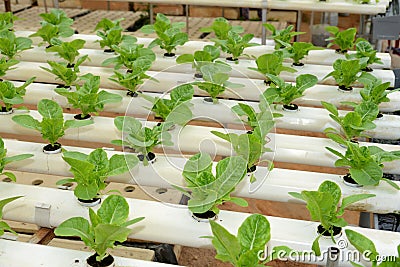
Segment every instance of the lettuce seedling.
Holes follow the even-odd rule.
[[[284,105],[285,108],[292,109],[296,110],[297,105],[291,103],[298,98],[304,95],[305,90],[313,86],[318,83],[318,78],[311,74],[302,74],[296,77],[296,84],[286,83],[282,78],[269,74],[265,75],[272,81],[271,86],[264,91],[263,95],[266,100],[269,104],[276,104],[280,103]]]
[[[345,154],[343,154],[329,147],[326,147],[327,150],[340,158],[335,162],[335,166],[340,167],[348,167],[352,179],[360,185],[370,185],[377,186],[381,180],[385,181],[399,191],[400,187],[389,179],[383,178],[383,173],[382,168],[384,167],[383,162],[388,162],[400,159],[400,151],[391,151],[389,152],[375,146],[362,147],[358,144],[329,136],[335,141],[347,147]]]
[[[306,206],[310,213],[312,220],[320,222],[321,224],[318,228],[318,235],[312,245],[312,249],[318,257],[321,255],[319,240],[322,235],[331,236],[333,242],[336,243],[333,237],[340,233],[341,228],[347,226],[347,223],[344,218],[341,218],[344,214],[346,208],[353,203],[376,196],[373,194],[357,194],[344,197],[341,202],[340,209],[338,206],[342,196],[340,187],[335,183],[331,181],[325,181],[319,186],[318,191],[307,191],[305,190],[300,193],[294,192],[289,192],[290,195],[306,202],[308,206]]]
[[[281,260],[284,256],[289,256],[293,250],[286,246],[277,246],[272,249],[273,253],[263,260],[259,258],[260,251],[265,251],[266,244],[270,241],[271,236],[270,231],[270,225],[265,216],[258,214],[252,214],[246,218],[239,228],[236,236],[233,235],[221,225],[214,221],[210,220],[210,225],[213,235],[205,238],[210,238],[217,254],[215,258],[224,262],[229,262],[236,267],[260,267],[278,258],[278,253]]]
[[[14,22],[19,19],[17,16],[16,16],[11,12],[3,12],[1,13],[0,14],[0,32],[5,31],[9,31],[13,30]]]
[[[106,49],[105,52],[114,52],[112,46],[116,46],[120,45],[120,43],[124,42],[135,43],[137,39],[133,36],[125,35],[121,35],[124,29],[120,26],[120,22],[125,19],[122,18],[112,21],[107,18],[102,18],[98,23],[95,28],[96,34],[102,39],[95,42],[99,42],[101,48],[107,47],[110,49]]]
[[[155,97],[156,98],[146,95],[142,95],[145,99],[153,103],[151,110],[155,113],[155,115],[162,118],[166,122],[171,122],[174,124],[184,125],[191,120],[193,115],[190,109],[191,104],[190,101],[192,99],[194,92],[193,86],[190,84],[184,84],[178,86],[171,90],[170,95],[170,99]]]
[[[31,116],[26,114],[12,116],[12,120],[18,124],[26,128],[32,129],[40,132],[44,140],[48,140],[50,142],[50,146],[53,148],[57,147],[56,144],[59,138],[63,137],[67,129],[71,128],[75,128],[88,125],[93,124],[92,120],[83,121],[73,120],[68,120],[64,121],[62,108],[54,101],[47,99],[43,99],[39,101],[37,108],[40,115],[42,115],[42,121],[40,122]]]
[[[373,79],[367,80],[359,79],[359,81],[363,83],[364,87],[360,90],[360,94],[362,98],[363,101],[368,102],[372,102],[378,106],[382,103],[385,102],[390,102],[390,99],[388,98],[388,94],[395,92],[400,90],[400,89],[391,90],[387,90],[390,86],[390,82],[382,83],[383,82],[379,79],[378,79],[371,75]]]
[[[361,72],[366,66],[368,58],[362,58],[360,59],[347,60],[343,59],[337,59],[333,64],[333,71],[326,75],[323,79],[325,79],[329,77],[333,77],[338,85],[340,89],[347,91],[351,91],[352,87],[351,86],[365,74]]]
[[[72,91],[65,88],[56,88],[55,92],[67,98],[69,104],[78,109],[82,112],[78,115],[82,119],[90,116],[90,112],[96,114],[104,109],[104,105],[110,103],[116,103],[122,101],[122,97],[120,95],[107,92],[103,90],[99,91],[100,81],[100,76],[95,76],[89,73],[81,77],[81,80],[85,81],[82,86],[76,84],[76,90]]]
[[[142,126],[142,123],[136,119],[132,117],[123,116],[119,116],[114,119],[114,124],[116,128],[124,134],[123,140],[112,140],[111,143],[115,145],[123,146],[127,146],[133,149],[140,154],[143,159],[143,163],[146,167],[148,165],[148,161],[149,153],[153,151],[154,147],[158,145],[168,146],[172,146],[171,135],[167,130],[172,126],[172,122],[161,123],[150,128]]]
[[[55,75],[56,75],[56,80],[60,80],[64,83],[64,87],[70,88],[73,85],[75,85],[78,79],[78,73],[80,72],[79,67],[84,61],[87,57],[83,56],[85,57],[80,57],[76,63],[72,66],[73,67],[67,65],[69,64],[63,62],[59,63],[54,61],[48,61],[46,62],[50,65],[51,69],[44,67],[41,66],[41,68]]]
[[[217,97],[221,94],[228,88],[239,88],[244,87],[244,85],[230,82],[228,81],[229,77],[228,71],[229,72],[231,71],[231,67],[228,65],[216,63],[211,63],[201,67],[200,69],[203,76],[204,81],[196,81],[191,84],[198,86],[196,87],[207,92],[211,97],[213,103],[218,103]]]
[[[141,217],[129,220],[129,206],[126,200],[122,196],[116,195],[111,195],[105,199],[98,211],[96,213],[93,209],[89,208],[89,213],[90,223],[87,219],[80,217],[73,217],[63,222],[55,229],[54,233],[58,236],[77,236],[88,246],[95,252],[95,266],[102,266],[100,262],[108,256],[108,250],[113,248],[116,246],[115,242],[125,242],[132,231],[128,226],[132,225],[141,221],[145,218]],[[88,264],[90,258],[88,258]]]
[[[23,196],[15,196],[17,197],[12,197],[1,200],[0,201],[0,219],[3,217],[3,210],[5,206],[6,205],[11,202],[22,197]],[[7,231],[17,235],[17,233],[13,230],[11,228],[5,221],[0,220],[0,237],[1,236]]]
[[[18,161],[33,157],[33,154],[21,154],[9,157],[7,157],[7,150],[5,147],[4,142],[0,136],[0,175],[3,175],[9,178],[10,180],[15,182],[16,178],[14,174],[10,172],[4,172],[4,169],[7,164]]]
[[[223,64],[226,64],[222,62],[217,60],[220,55],[220,49],[212,45],[207,45],[203,47],[203,50],[193,52],[195,53],[193,54],[183,54],[177,57],[176,62],[179,64],[188,63],[192,63],[192,67],[196,70],[195,76],[200,76],[201,74],[201,67],[209,63],[215,62]]]
[[[357,137],[365,136],[363,133],[364,131],[369,130],[376,128],[376,126],[373,122],[376,118],[379,112],[378,106],[371,102],[362,102],[355,107],[354,111],[349,112],[344,116],[340,116],[338,110],[336,106],[330,103],[322,101],[322,106],[330,112],[329,116],[340,126],[340,130],[330,127],[326,128],[324,132],[330,135],[334,135],[338,138],[344,140],[349,141],[359,138]]]
[[[142,69],[148,70],[156,58],[155,54],[150,48],[145,48],[143,44],[136,44],[136,37],[135,41],[129,42],[124,42],[119,46],[111,46],[119,56],[106,59],[102,64],[103,66],[107,66],[113,63],[115,71],[119,69],[124,65],[128,70],[133,71],[138,67]],[[138,64],[142,64],[145,62],[150,62],[150,64],[147,63],[142,66],[138,65],[137,61],[141,62]]]
[[[218,206],[226,202],[232,202],[240,206],[244,207],[249,204],[243,199],[230,196],[239,182],[241,182],[246,173],[246,162],[243,158],[238,156],[225,158],[217,163],[215,176],[211,171],[212,167],[212,161],[209,155],[200,153],[191,157],[184,166],[183,176],[187,184],[191,194],[182,188],[176,187],[178,189],[190,198],[188,204],[189,210],[195,215],[205,213],[209,211],[219,214],[219,210]]]
[[[334,45],[338,46],[337,52],[344,54],[349,50],[353,49],[355,44],[355,37],[357,32],[356,28],[349,28],[345,30],[341,31],[340,31],[338,27],[334,26],[328,26],[324,28],[326,29],[325,30],[333,35],[333,36],[329,37],[326,41],[332,41],[328,44],[328,48]]]
[[[76,39],[70,42],[63,42],[59,44],[46,48],[46,52],[56,52],[58,55],[60,57],[67,61],[67,67],[72,68],[76,62],[80,62],[83,63],[87,58],[88,60],[88,55],[85,55],[76,59],[79,55],[80,54],[78,50],[82,49],[86,41],[81,39]]]
[[[152,25],[144,25],[141,29],[142,32],[148,34],[156,33],[158,37],[151,42],[148,47],[151,48],[158,46],[162,49],[166,51],[165,56],[172,56],[176,55],[172,52],[177,48],[175,47],[183,45],[188,41],[188,37],[187,33],[181,31],[186,24],[183,22],[179,22],[171,23],[170,19],[164,15],[159,12],[156,17],[156,22]]]
[[[209,27],[205,27],[200,29],[201,32],[208,33],[213,32],[218,40],[227,40],[229,32],[234,32],[238,34],[245,32],[243,27],[238,25],[234,26],[231,25],[228,20],[222,17],[219,17],[214,20],[212,25]]]
[[[131,154],[120,155],[116,154],[109,159],[108,159],[107,154],[103,149],[99,148],[87,155],[81,152],[67,151],[63,153],[63,160],[71,166],[70,170],[74,176],[74,178],[63,179],[58,181],[56,185],[61,185],[67,183],[76,183],[77,185],[74,190],[74,194],[78,199],[85,200],[90,200],[94,199],[105,189],[107,185],[105,182],[108,177],[119,175],[127,172],[137,165],[138,159],[135,155]]]
[[[43,13],[39,15],[44,19],[40,22],[42,27],[38,29],[38,31],[28,37],[40,37],[44,40],[39,45],[46,43],[50,46],[57,44],[61,42],[58,38],[62,37],[64,38],[72,36],[74,34],[74,30],[70,27],[73,23],[73,19],[69,18],[68,17],[63,10],[59,9],[54,9],[49,13]]]
[[[296,66],[300,66],[304,65],[304,64],[300,62],[304,57],[308,55],[309,51],[314,50],[320,50],[324,48],[314,46],[313,44],[305,42],[295,42],[291,45],[292,44],[286,44],[285,46],[289,56],[293,61],[293,65]]]
[[[290,44],[293,37],[299,35],[306,33],[304,32],[297,32],[293,31],[294,27],[293,25],[289,25],[287,28],[280,30],[276,29],[274,25],[272,24],[267,23],[263,24],[263,26],[272,33],[272,38],[275,42],[275,50],[277,50],[285,47],[287,45],[285,44]]]
[[[33,77],[29,79],[24,83],[24,84],[18,87],[15,86],[12,82],[6,81],[0,81],[0,100],[3,104],[3,106],[1,106],[1,111],[6,112],[12,110],[13,106],[14,105],[23,103],[23,98],[25,95],[26,91],[26,87],[32,83],[35,79],[37,77]]]
[[[9,59],[8,61],[6,57],[1,57],[0,60],[0,77],[4,76],[8,70],[14,69],[16,68],[10,68],[13,66],[19,63],[19,61],[14,59]]]
[[[14,32],[10,31],[3,31],[1,32],[0,33],[0,53],[6,56],[8,60],[15,58],[19,53],[25,50],[31,49],[32,47],[32,40],[26,37],[16,37]]]
[[[345,229],[346,236],[349,241],[362,255],[367,257],[372,264],[372,267],[393,267],[400,266],[400,245],[397,246],[398,257],[385,255],[386,256],[380,256],[376,248],[374,243],[368,238],[361,234],[350,229]],[[355,267],[363,267],[363,265],[353,262],[350,263]],[[382,259],[382,261],[378,266],[378,259]]]
[[[356,53],[354,54],[347,54],[346,57],[348,59],[355,59],[368,58],[366,68],[362,70],[368,71],[372,71],[372,68],[369,67],[370,65],[375,63],[378,64],[383,64],[383,63],[380,58],[376,57],[377,52],[369,42],[365,40],[361,39],[356,42]]]

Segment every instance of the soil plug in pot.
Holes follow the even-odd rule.
[[[74,194],[78,200],[79,203],[84,206],[94,206],[100,203],[100,197],[101,191],[105,189],[106,185],[105,181],[109,177],[122,174],[128,171],[137,165],[139,159],[134,155],[130,154],[122,155],[115,154],[108,160],[107,153],[101,148],[95,150],[88,155],[78,152],[67,151],[63,153],[63,160],[71,166],[70,170],[74,176],[74,178],[63,179],[58,181],[56,185],[62,185],[68,183],[78,183],[74,190]]]
[[[141,217],[129,220],[129,206],[126,200],[121,195],[112,195],[106,198],[97,212],[89,208],[89,215],[90,221],[81,217],[73,217],[63,222],[55,229],[54,233],[58,236],[78,236],[95,254],[89,257],[86,261],[88,267],[110,267],[115,266],[114,259],[109,253],[108,250],[114,248],[117,242],[121,243],[127,240],[128,237],[132,230],[128,227],[143,220],[145,217]]]
[[[312,220],[317,221],[321,223],[316,230],[318,235],[312,245],[312,249],[318,257],[321,255],[319,240],[321,236],[331,236],[332,241],[336,243],[334,237],[339,235],[341,232],[341,228],[347,226],[347,222],[342,217],[346,208],[350,205],[356,202],[376,196],[372,194],[363,194],[351,195],[343,198],[341,202],[340,209],[338,206],[342,195],[340,187],[336,183],[329,181],[325,181],[319,186],[318,191],[302,191],[301,193],[291,192],[289,194],[294,197],[307,202],[307,209],[309,210]]]
[[[55,102],[47,99],[43,99],[39,101],[37,108],[39,113],[42,115],[42,121],[40,122],[31,116],[26,114],[13,116],[12,120],[18,124],[26,128],[32,129],[41,132],[43,140],[47,140],[51,143],[43,148],[44,153],[52,154],[61,152],[61,145],[57,142],[59,138],[63,137],[66,129],[79,127],[88,125],[94,123],[91,120],[87,121],[82,121],[70,120],[64,121],[62,108]]]
[[[188,187],[188,191],[182,188],[175,187],[189,197],[188,205],[189,209],[192,213],[192,217],[199,222],[203,221],[207,222],[211,219],[215,219],[219,211],[218,206],[225,202],[229,201],[243,207],[248,205],[246,201],[242,199],[230,196],[230,193],[234,190],[236,186],[245,176],[247,163],[243,158],[238,156],[225,158],[217,163],[216,168],[216,172],[215,177],[212,171],[212,162],[211,157],[207,154],[200,153],[191,157],[186,163],[182,174]]]
[[[168,146],[172,146],[171,135],[167,130],[174,124],[170,122],[161,123],[161,125],[156,125],[152,128],[144,127],[141,122],[136,119],[132,117],[124,116],[119,116],[114,119],[114,124],[117,129],[123,133],[125,137],[121,140],[113,140],[111,143],[115,145],[124,146],[130,147],[139,153],[140,160],[143,160],[143,164],[147,167],[149,160],[155,161],[153,150],[155,146],[159,145]]]
[[[22,104],[23,102],[23,98],[25,95],[26,91],[26,87],[32,83],[35,79],[37,77],[33,77],[28,80],[21,86],[17,87],[12,83],[8,81],[0,81],[0,103],[4,104],[1,107],[0,115],[5,115],[13,113],[13,105],[18,104]]]

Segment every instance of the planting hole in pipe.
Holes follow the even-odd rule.
[[[13,181],[8,177],[2,179],[3,182],[8,182],[6,183]]]
[[[60,153],[62,149],[61,148],[61,144],[57,142],[57,143],[54,144],[54,146],[50,144],[47,145],[43,147],[43,152],[47,154],[56,154]]]
[[[331,233],[325,229],[322,225],[318,225],[317,229],[317,233],[320,234],[324,237],[326,237],[330,238],[331,236]],[[342,232],[342,228],[340,227],[333,226],[332,231],[333,229],[333,233],[332,236],[335,238],[340,237]]]
[[[0,115],[8,115],[13,113],[13,109],[11,108],[12,109],[8,109],[5,107],[1,107]]]
[[[192,213],[192,218],[198,222],[209,222],[209,220],[216,220],[218,216],[217,215],[217,214],[210,210],[203,213]]]
[[[299,109],[298,105],[292,103],[288,105],[283,105],[282,109],[285,111],[291,112],[295,112],[299,111]]]
[[[43,180],[38,179],[33,181],[32,180],[32,185],[37,186],[42,184],[43,182]]]
[[[135,187],[133,186],[126,186],[124,189],[125,192],[133,192],[135,189]]]
[[[73,185],[73,183],[67,182],[69,183],[65,183],[61,185],[58,185],[58,189],[65,190],[71,190]]]
[[[357,187],[355,188],[362,187],[364,186],[359,184],[351,177],[351,176],[349,173],[343,176],[343,183],[348,186],[353,187]]]
[[[346,87],[342,85],[341,85],[338,87],[338,91],[344,93],[349,93],[353,91],[353,89],[350,85],[350,87]]]
[[[99,262],[96,259],[97,254],[94,254],[87,258],[86,263],[87,261],[88,266],[95,267],[110,267],[115,266],[114,260],[113,256],[109,255]]]
[[[165,188],[160,188],[156,189],[156,192],[159,194],[163,194],[167,192],[168,190]]]
[[[146,155],[146,159],[147,159],[149,163],[154,163],[156,160],[156,155],[154,153],[150,152]],[[139,154],[138,156],[137,154],[138,159],[143,163],[144,159],[144,155],[143,154]]]
[[[85,200],[77,198],[78,203],[82,206],[87,207],[93,207],[99,205],[101,202],[101,198],[94,198],[89,200]]]

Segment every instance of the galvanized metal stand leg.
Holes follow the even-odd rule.
[[[298,32],[300,32],[301,24],[302,16],[302,12],[300,11],[298,11],[297,14],[296,30]],[[298,42],[299,40],[299,35],[296,35],[295,37],[295,41]]]
[[[338,248],[334,247],[329,247],[328,250],[328,255],[326,267],[337,267],[339,265],[340,251]]]
[[[11,12],[12,11],[11,8],[11,0],[4,0],[5,10],[7,12]]]
[[[267,0],[263,0],[262,3],[262,24],[266,23],[267,21]],[[261,44],[264,45],[266,44],[266,28],[262,26],[262,33],[261,40]]]
[[[153,12],[153,4],[149,4],[149,14],[150,24],[153,24],[154,23]]]
[[[309,32],[312,33],[312,31],[314,20],[314,11],[312,11],[311,14],[310,21]],[[309,40],[311,43],[312,39],[312,34],[310,34],[310,38]]]
[[[365,31],[365,15],[360,15],[360,20],[359,31],[359,35],[360,37],[364,37]]]
[[[367,228],[371,228],[371,224],[370,213],[368,212],[360,212],[359,225],[360,227]]]
[[[186,22],[186,32],[189,36],[189,5],[185,5]]]
[[[110,1],[108,0],[107,3],[107,10],[110,11]]]
[[[59,9],[59,1],[57,0],[53,0],[53,5],[55,9]]]

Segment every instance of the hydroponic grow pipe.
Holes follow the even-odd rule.
[[[325,109],[305,107],[300,107],[298,112],[287,112],[282,110],[281,106],[278,106],[276,110],[271,110],[274,112],[281,112],[285,117],[276,119],[276,127],[279,128],[319,132],[323,132],[328,127],[332,127],[336,128],[339,126],[328,116],[328,112]],[[239,103],[243,103],[251,106],[258,112],[258,103],[252,102],[220,99],[218,105],[205,105],[203,99],[195,96],[191,101],[192,104],[191,109],[195,120],[213,121],[227,126],[227,124],[243,124],[238,116],[230,110],[231,108]],[[145,117],[151,114],[150,110],[152,106],[150,102],[141,97],[132,98],[126,96],[126,92],[119,90],[106,90],[109,92],[121,95],[124,100],[120,103],[106,105],[104,111],[136,116]],[[36,105],[40,100],[45,98],[54,100],[65,108],[70,107],[65,97],[58,95],[54,90],[54,85],[34,83],[30,85],[24,98],[24,103],[30,105]],[[368,135],[375,138],[395,140],[400,139],[400,129],[396,130],[400,125],[400,117],[393,115],[386,115],[382,118],[375,121],[377,128],[366,133]],[[163,95],[155,93],[145,93],[153,97],[161,97],[169,98],[169,95]],[[15,82],[16,86],[22,85],[22,82]],[[340,111],[342,115],[348,111]]]
[[[367,186],[360,188],[349,187],[343,184],[342,179],[340,175],[291,170],[276,168],[269,172],[267,167],[259,166],[254,174],[257,180],[256,184],[250,184],[247,178],[242,181],[233,193],[235,196],[285,202],[297,202],[297,200],[288,195],[288,192],[299,192],[303,190],[316,190],[322,181],[329,180],[336,182],[341,188],[344,195],[358,194],[359,192],[376,194],[376,197],[365,200],[364,204],[358,203],[348,208],[351,210],[366,211],[385,214],[400,210],[400,204],[397,200],[400,194],[400,191],[395,190],[387,184],[383,182],[377,187]],[[125,174],[111,177],[107,180],[117,182],[135,184],[142,186],[149,186],[163,188],[172,188],[172,185],[185,186],[182,175],[182,171],[187,159],[178,156],[163,154],[157,154],[157,160],[152,164],[148,166],[138,165]],[[7,167],[7,170],[21,171],[26,172],[70,177],[69,165],[62,160],[61,154],[49,155],[44,154],[41,150],[43,144],[27,142],[22,142],[6,139],[4,140],[10,156],[28,152],[35,155],[31,158],[24,161],[10,163]],[[69,151],[78,151],[89,155],[92,149],[77,147],[70,147],[68,146],[64,148]],[[106,151],[110,156],[114,154],[121,154],[121,152],[110,151]],[[394,182],[399,185],[400,182]]]
[[[345,150],[332,141],[326,138],[320,138],[282,134],[269,134],[268,137],[271,141],[265,146],[275,151],[272,153],[265,153],[262,157],[263,159],[274,160],[280,162],[286,162],[311,165],[333,167],[336,158],[324,148],[328,146],[333,147],[337,146],[337,150],[342,152]],[[183,128],[177,126],[171,133],[174,146],[169,147],[175,151],[193,153],[203,151],[215,155],[228,156],[232,155],[233,151],[229,143],[219,138],[211,133],[212,130],[224,132],[245,133],[245,131],[210,127],[188,125]],[[63,138],[69,140],[84,142],[97,142],[106,144],[110,144],[111,140],[117,139],[121,139],[121,133],[114,127],[113,118],[101,117],[93,117],[94,124],[78,128],[71,129],[67,129]],[[4,133],[23,135],[31,135],[40,136],[39,132],[25,128],[11,121],[11,115],[4,115],[4,123],[10,127],[2,127],[0,131]],[[395,162],[385,163],[384,170],[389,173],[400,174],[400,165]],[[399,147],[395,145],[379,144],[373,143],[377,146],[389,151],[399,150]],[[143,124],[150,127],[154,126],[157,122],[142,121]],[[35,118],[40,119],[40,116],[37,111],[30,111],[31,115]],[[73,119],[73,114],[64,114],[64,119]],[[360,144],[371,145],[371,143],[362,143]]]
[[[310,51],[308,56],[303,61],[308,64],[325,65],[332,65],[337,58],[345,58],[344,55],[335,54],[335,50],[329,49],[322,50],[316,50]],[[86,41],[85,46],[84,44],[85,49],[79,51],[84,55],[87,49],[93,49],[102,50],[98,42],[101,38],[95,35],[76,34],[71,37],[65,39],[65,41],[71,41],[75,39],[82,39]],[[197,50],[202,50],[205,45],[213,45],[213,42],[199,41],[189,41],[182,46],[178,46],[175,52],[178,55],[187,53],[191,54]],[[267,45],[246,48],[243,53],[251,56],[258,57],[264,54],[274,52],[274,44],[273,40],[267,40]],[[372,67],[377,69],[384,68],[390,68],[391,64],[391,59],[389,53],[377,53],[377,57],[381,58],[383,64],[373,64]],[[146,46],[154,39],[152,38],[141,38],[139,37],[137,42]],[[15,35],[27,37],[35,32],[32,31],[17,31]],[[43,41],[38,37],[32,37],[33,43],[36,45]],[[165,52],[158,47],[152,48],[157,54],[161,55]],[[23,57],[28,56],[29,52],[22,52]],[[98,55],[106,55],[101,50]],[[226,57],[226,53],[221,53],[221,57]],[[350,54],[356,52],[352,51],[349,51]]]
[[[145,217],[143,221],[131,226],[134,230],[130,237],[137,239],[195,247],[211,247],[211,240],[201,236],[211,236],[210,224],[196,221],[191,217],[187,207],[179,205],[173,205],[152,201],[132,199],[127,199],[130,207],[130,218]],[[79,216],[88,217],[87,208],[80,206],[76,201],[72,192],[55,189],[14,184],[7,183],[1,185],[0,199],[14,196],[23,195],[24,197],[9,204],[5,207],[3,215],[4,219],[32,223],[39,223],[46,227],[55,227],[68,218]],[[310,251],[312,242],[317,236],[316,230],[318,223],[313,222],[266,216],[270,222],[271,232],[270,246],[285,245],[297,251]],[[400,242],[400,233],[389,232],[357,227],[345,227],[359,232],[371,239],[381,255],[397,255],[396,247]],[[239,226],[249,214],[229,211],[220,211],[217,221],[232,233],[236,233]],[[333,245],[332,240],[328,239],[321,239],[320,244],[323,252]],[[45,211],[38,214],[36,206],[44,207],[50,207]],[[352,266],[347,259],[340,262],[341,266]],[[318,259],[313,259],[307,263],[315,263]],[[348,242],[343,234],[340,238]],[[349,253],[345,247],[342,253]],[[45,216],[40,216],[44,212]]]
[[[81,267],[86,266],[86,259],[94,253],[76,250],[29,243],[0,239],[0,251],[1,255],[0,260],[0,266],[7,267],[35,266],[48,267]],[[116,266],[159,267],[178,266],[149,261],[119,257],[114,256],[114,261]]]

